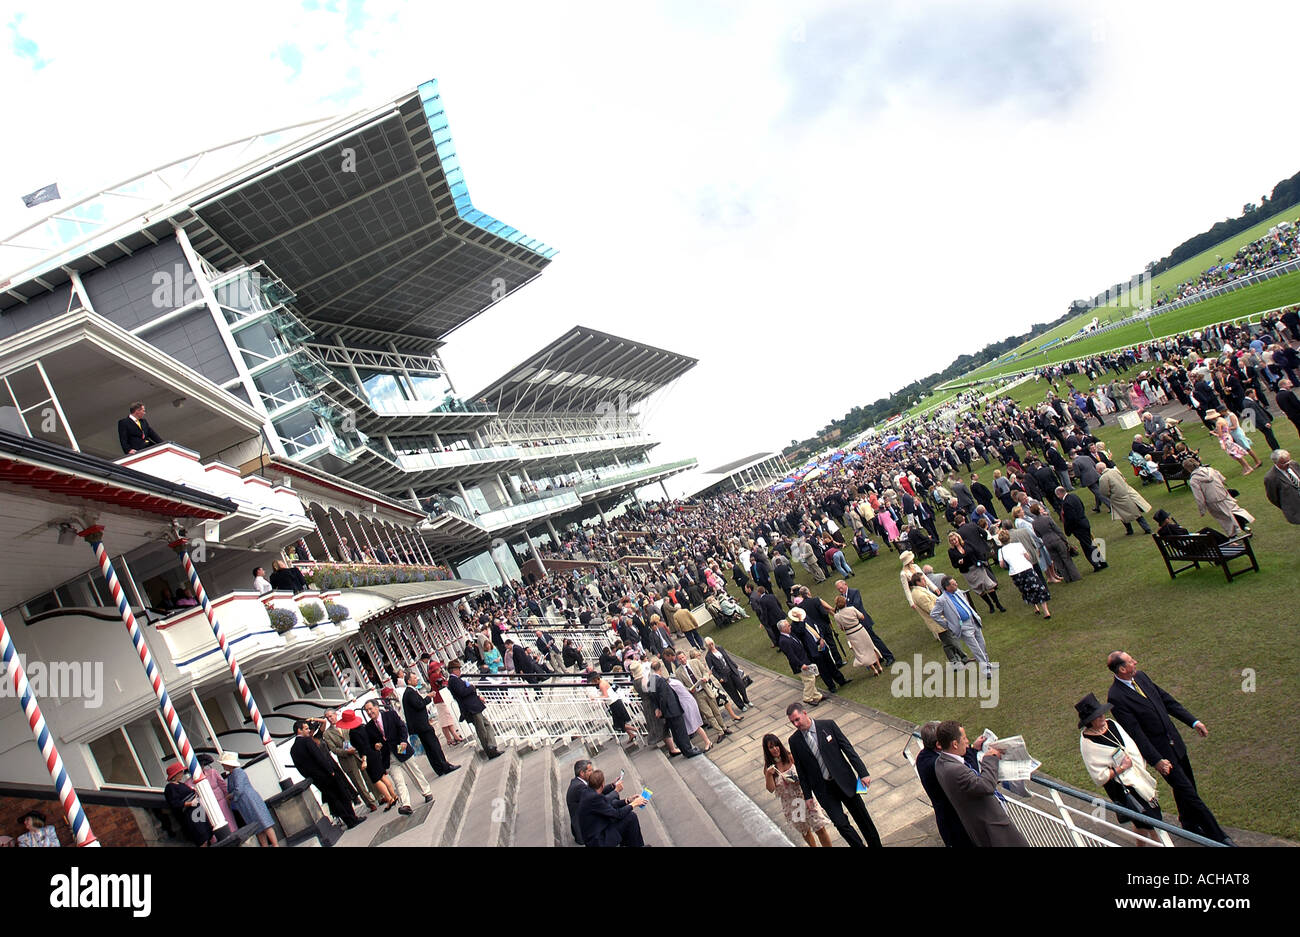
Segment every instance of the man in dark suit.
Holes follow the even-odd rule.
[[[854,748],[833,720],[812,720],[802,703],[792,703],[787,708],[787,716],[796,730],[789,738],[789,749],[793,758],[807,806],[811,809],[814,797],[849,846],[861,847],[865,844],[848,820],[844,811],[845,806],[870,846],[879,847],[883,845],[857,788],[870,785],[869,772]]]
[[[970,491],[972,496],[978,504],[983,505],[988,513],[995,518],[997,517],[993,504],[994,500],[993,495],[990,489],[980,481],[977,474],[971,474]]]
[[[429,719],[428,708],[433,702],[432,697],[426,697],[417,690],[413,684],[419,675],[415,670],[407,674],[407,684],[402,697],[403,712],[409,734],[419,738],[432,768],[438,776],[450,773],[461,766],[448,763],[443,753],[436,732]]]
[[[377,758],[381,760],[400,802],[399,813],[405,815],[413,814],[407,780],[419,789],[426,803],[432,802],[432,795],[424,776],[414,764],[408,764],[413,755],[406,726],[397,713],[382,707],[372,699],[363,706],[368,721],[364,725],[366,758]],[[380,694],[390,699],[395,695],[391,688],[384,687]]]
[[[291,567],[281,559],[273,562],[272,572],[269,578],[269,582],[273,589],[279,591],[287,591],[297,594],[307,590],[307,585],[304,575],[295,567]]]
[[[154,431],[145,418],[146,408],[144,403],[138,401],[131,404],[128,417],[118,420],[119,442],[124,454],[129,455],[149,447],[163,442],[162,438]]]
[[[448,675],[448,687],[461,712],[461,721],[470,722],[474,727],[484,752],[490,760],[504,754],[497,749],[495,735],[484,714],[486,705],[474,688],[464,681],[461,675],[462,665],[459,659],[454,659],[447,665]]]
[[[1086,516],[1086,509],[1081,499],[1072,492],[1067,492],[1063,487],[1058,487],[1055,493],[1061,504],[1061,512],[1064,534],[1076,537],[1085,556],[1095,571],[1107,568],[1109,564],[1099,556],[1095,555],[1096,551],[1092,540],[1090,524]]]
[[[645,845],[635,809],[648,802],[639,795],[628,801],[601,794],[605,788],[603,771],[594,768],[588,775],[585,792],[580,792],[577,808],[577,826],[582,832],[584,845],[591,847],[641,847]]]
[[[1284,377],[1278,384],[1278,391],[1276,395],[1276,402],[1278,406],[1292,422],[1296,429],[1300,433],[1300,399],[1294,391],[1292,382]]]
[[[351,829],[366,819],[356,817],[351,805],[351,798],[345,775],[335,762],[313,738],[313,721],[298,719],[293,727],[296,738],[291,747],[291,759],[297,771],[318,788],[330,809],[331,813]]]
[[[655,699],[656,717],[664,720],[668,727],[679,750],[686,757],[696,757],[704,753],[694,745],[686,730],[683,707],[675,691],[671,686],[662,661],[656,658],[651,665],[653,675],[650,682],[650,693]]]
[[[884,666],[888,667],[894,663],[895,657],[885,643],[874,631],[874,621],[864,608],[860,590],[849,588],[844,580],[838,580],[835,585],[839,594],[845,597],[848,605],[854,608],[863,615],[862,623],[882,657]]]
[[[939,723],[935,730],[939,756],[934,766],[937,781],[974,845],[982,847],[1029,845],[1004,808],[997,793],[998,766],[1003,752],[994,745],[987,748],[981,767],[977,770],[971,767],[965,757],[971,747],[963,727],[957,721]]]
[[[1211,839],[1231,845],[1231,841],[1198,795],[1186,747],[1172,721],[1171,715],[1196,730],[1200,736],[1207,737],[1210,730],[1181,704],[1138,669],[1136,661],[1124,651],[1114,651],[1109,656],[1106,664],[1115,677],[1107,697],[1117,721],[1135,742],[1148,765],[1163,775],[1172,790],[1183,828]]]
[[[921,728],[921,749],[916,758],[915,769],[934,810],[937,828],[945,846],[952,848],[965,848],[974,846],[959,817],[937,780],[935,765],[940,756],[936,739],[938,721],[931,721]],[[971,745],[963,759],[973,772],[979,770],[976,748]],[[983,736],[977,743],[982,744]]]
[[[778,624],[785,616],[778,599],[762,585],[755,585],[751,604],[760,622],[775,648],[779,643]]]
[[[578,823],[578,811],[581,800],[590,789],[587,780],[594,768],[593,762],[586,759],[579,759],[574,765],[574,775],[566,792],[566,804],[571,822],[571,831],[577,844],[585,844],[585,839]],[[599,794],[613,801],[622,802],[618,795],[622,788],[621,779],[612,784],[604,785]]]

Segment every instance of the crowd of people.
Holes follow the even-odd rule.
[[[856,790],[869,779],[847,740],[807,713],[852,680],[846,671],[880,675],[894,657],[852,581],[861,565],[894,554],[904,601],[898,620],[918,621],[952,667],[994,668],[984,633],[984,617],[1013,613],[1002,578],[1008,578],[1026,611],[1051,622],[1054,591],[1088,587],[1080,565],[1102,575],[1109,565],[1093,534],[1103,509],[1118,528],[1169,537],[1188,532],[1166,511],[1154,512],[1141,488],[1165,481],[1187,481],[1199,510],[1217,521],[1225,539],[1247,532],[1253,519],[1221,473],[1200,461],[1199,438],[1213,440],[1249,474],[1258,463],[1252,433],[1263,433],[1274,455],[1266,491],[1292,523],[1300,522],[1300,476],[1271,431],[1273,406],[1300,424],[1300,405],[1292,393],[1300,319],[1294,308],[1252,326],[1225,325],[1043,370],[1049,388],[1040,404],[1023,405],[1006,396],[973,396],[968,409],[900,427],[897,446],[875,441],[819,476],[787,489],[738,492],[636,507],[612,521],[566,532],[558,554],[595,560],[598,566],[533,575],[463,601],[459,611],[468,636],[460,658],[445,667],[426,659],[383,677],[384,695],[361,714],[333,714],[349,735],[314,743],[319,727],[303,726],[302,760],[320,762],[304,746],[315,743],[338,772],[317,765],[314,780],[345,822],[359,822],[350,805],[410,810],[409,790],[424,780],[404,770],[403,744],[417,737],[436,774],[450,770],[426,711],[432,706],[447,746],[461,745],[458,721],[470,722],[489,756],[498,752],[482,699],[462,674],[511,675],[533,682],[575,675],[608,705],[614,731],[675,756],[698,757],[729,736],[751,708],[745,672],[725,649],[702,635],[694,610],[704,605],[716,619],[751,615],[803,685],[801,699],[787,714],[796,731],[786,743],[771,735],[763,740],[765,783],[807,843],[825,845],[832,824],[851,845],[880,842]],[[1152,770],[1171,785],[1184,827],[1221,841],[1227,838],[1197,796],[1191,770],[1168,717],[1204,728],[1118,651],[1110,663],[1117,679],[1108,702],[1079,701],[1081,752],[1090,773],[1118,804],[1158,819]],[[920,771],[946,839],[989,845],[1018,843],[1018,833],[996,806],[996,745],[984,754],[983,767],[954,768],[984,744],[967,739],[963,727],[944,722],[922,735],[929,768]],[[576,839],[593,846],[640,843],[636,805],[590,764],[578,763],[569,800]],[[1088,429],[1114,412],[1136,411],[1142,424],[1127,453],[1115,454]],[[1186,421],[1158,413],[1177,402],[1197,415],[1211,435],[1194,439]],[[556,626],[599,632],[596,652],[550,630]],[[817,584],[834,579],[834,602],[795,582],[796,564]],[[842,748],[843,768],[825,761],[824,743]],[[749,611],[734,607],[727,580],[748,598]],[[633,723],[626,704],[639,698],[645,727]],[[950,569],[934,568],[944,549]]]
[[[1238,279],[1258,273],[1294,259],[1300,254],[1300,246],[1297,242],[1298,217],[1295,222],[1283,222],[1267,234],[1240,248],[1231,260],[1225,262],[1219,257],[1220,262],[1200,273],[1197,277],[1179,284],[1156,300],[1155,305],[1160,306],[1197,295]]]

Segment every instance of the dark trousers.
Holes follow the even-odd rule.
[[[891,664],[894,660],[894,656],[885,643],[875,632],[871,624],[863,623],[867,631],[882,658],[885,665]]]
[[[749,700],[745,689],[743,680],[733,673],[729,673],[726,678],[723,685],[727,693],[733,701],[743,706],[749,705]]]
[[[685,639],[694,647],[702,651],[705,650],[703,640],[699,635],[697,629],[684,632]]]
[[[359,822],[353,810],[351,803],[352,798],[349,791],[346,777],[337,769],[322,785],[319,781],[314,781],[333,816],[342,821],[350,828]]]
[[[1186,756],[1182,758],[1170,759],[1173,769],[1165,779],[1172,790],[1179,817],[1180,824],[1186,829],[1221,843],[1227,835],[1220,826],[1210,810],[1200,798],[1197,791],[1190,761]]]
[[[692,750],[694,746],[686,730],[685,720],[683,714],[675,717],[664,717],[665,722],[669,729],[673,739],[679,749],[683,754]]]
[[[604,843],[589,842],[587,846],[599,846],[644,847],[644,843],[638,817],[634,810],[620,820],[613,823],[605,830]]]
[[[1079,543],[1084,556],[1095,569],[1099,569],[1099,564],[1095,561],[1094,556],[1095,547],[1092,539],[1090,527],[1079,530],[1075,530],[1073,534]]]
[[[815,662],[822,678],[831,693],[835,693],[837,685],[845,685],[847,681],[831,656],[829,650],[823,648],[818,655]]]
[[[1095,483],[1087,487],[1093,493],[1095,500],[1094,510],[1099,511],[1103,502],[1109,510],[1112,506],[1109,498],[1100,494],[1099,483]]]
[[[834,781],[825,781],[815,796],[830,820],[845,841],[852,847],[864,847],[864,842],[849,822],[844,811],[845,806],[865,837],[867,846],[881,847],[882,843],[861,796],[856,794],[846,797]]]
[[[1265,438],[1269,446],[1271,451],[1281,448],[1280,444],[1269,425],[1260,425],[1258,428]]]
[[[431,727],[422,731],[412,733],[420,739],[432,768],[438,776],[449,773],[453,768],[444,756],[435,730]]]

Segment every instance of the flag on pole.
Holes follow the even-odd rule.
[[[48,201],[57,200],[61,198],[58,190],[57,183],[52,183],[41,188],[29,194],[22,196],[22,199],[26,207],[30,208]]]

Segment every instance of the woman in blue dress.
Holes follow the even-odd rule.
[[[260,844],[265,847],[277,847],[278,843],[274,827],[274,821],[264,800],[253,787],[245,771],[239,767],[239,757],[236,753],[227,751],[223,754],[220,762],[223,767],[226,780],[227,798],[230,804],[239,814],[245,824],[254,823],[260,827],[257,836]]]

